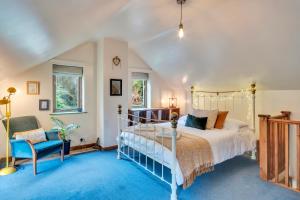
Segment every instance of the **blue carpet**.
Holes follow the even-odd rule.
[[[147,172],[128,160],[115,160],[116,152],[112,151],[110,152],[98,152],[88,153],[70,157],[65,160],[63,164],[57,159],[42,162],[38,164],[38,175],[33,177],[32,166],[28,164],[20,166],[15,174],[8,176],[0,177],[0,200],[38,199],[40,200],[53,199],[90,199],[112,200],[125,199],[132,200],[169,199],[170,190],[168,185],[151,176]],[[253,161],[243,157],[238,157],[216,166],[215,171],[198,177],[194,184],[189,188],[185,190],[179,188],[178,194],[180,199],[185,200],[300,200],[300,194],[274,185],[260,180],[258,174],[259,170],[257,164]]]

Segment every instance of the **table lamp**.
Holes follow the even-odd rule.
[[[5,106],[5,114],[4,119],[5,117],[7,121],[6,126],[6,166],[2,169],[0,171],[0,176],[8,175],[13,173],[17,170],[13,167],[9,167],[9,134],[10,126],[9,128],[10,123],[11,111],[11,95],[13,95],[16,91],[16,89],[12,87],[11,87],[7,89],[8,94],[9,92],[8,96],[3,97],[0,101],[0,106]]]
[[[177,98],[176,97],[172,97],[170,98],[169,99],[169,108],[176,108],[177,106]]]

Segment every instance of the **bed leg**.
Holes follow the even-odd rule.
[[[177,200],[177,191],[176,174],[176,160],[177,162],[176,155],[176,144],[177,130],[176,132],[177,124],[177,114],[172,113],[171,117],[172,121],[172,123],[171,121],[173,133],[172,136],[172,165],[171,170],[172,178],[171,189],[172,191],[171,196],[171,200]]]
[[[256,160],[256,150],[252,150],[251,153],[251,158],[252,160]]]
[[[122,107],[120,104],[118,107],[118,133],[117,142],[118,146],[117,151],[117,158],[118,160],[122,157],[120,156],[121,140],[120,136],[121,134],[121,121]]]

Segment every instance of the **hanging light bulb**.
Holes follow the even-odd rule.
[[[180,22],[179,27],[178,34],[178,36],[181,40],[184,36],[183,26],[182,19],[182,6],[185,2],[187,0],[177,0],[177,3],[180,4],[181,8]]]
[[[180,39],[184,37],[183,24],[180,24],[179,27],[178,35]]]

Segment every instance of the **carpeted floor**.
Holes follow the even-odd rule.
[[[59,159],[51,160],[39,163],[38,168],[39,174],[33,177],[31,165],[23,165],[19,167],[17,173],[9,176],[0,177],[0,200],[37,199],[41,200],[48,199],[83,199],[94,200],[98,199],[105,200],[114,199],[112,200],[125,199],[129,200],[156,199],[169,199],[170,190],[168,185],[153,177],[133,163],[126,160],[119,160],[115,159],[116,154],[115,150],[110,152],[94,152],[68,157],[62,165]],[[186,200],[300,200],[300,194],[274,185],[260,180],[258,174],[259,170],[257,164],[253,161],[242,157],[238,157],[216,166],[215,171],[199,177],[191,187],[185,190],[179,189],[178,193],[179,199]]]

